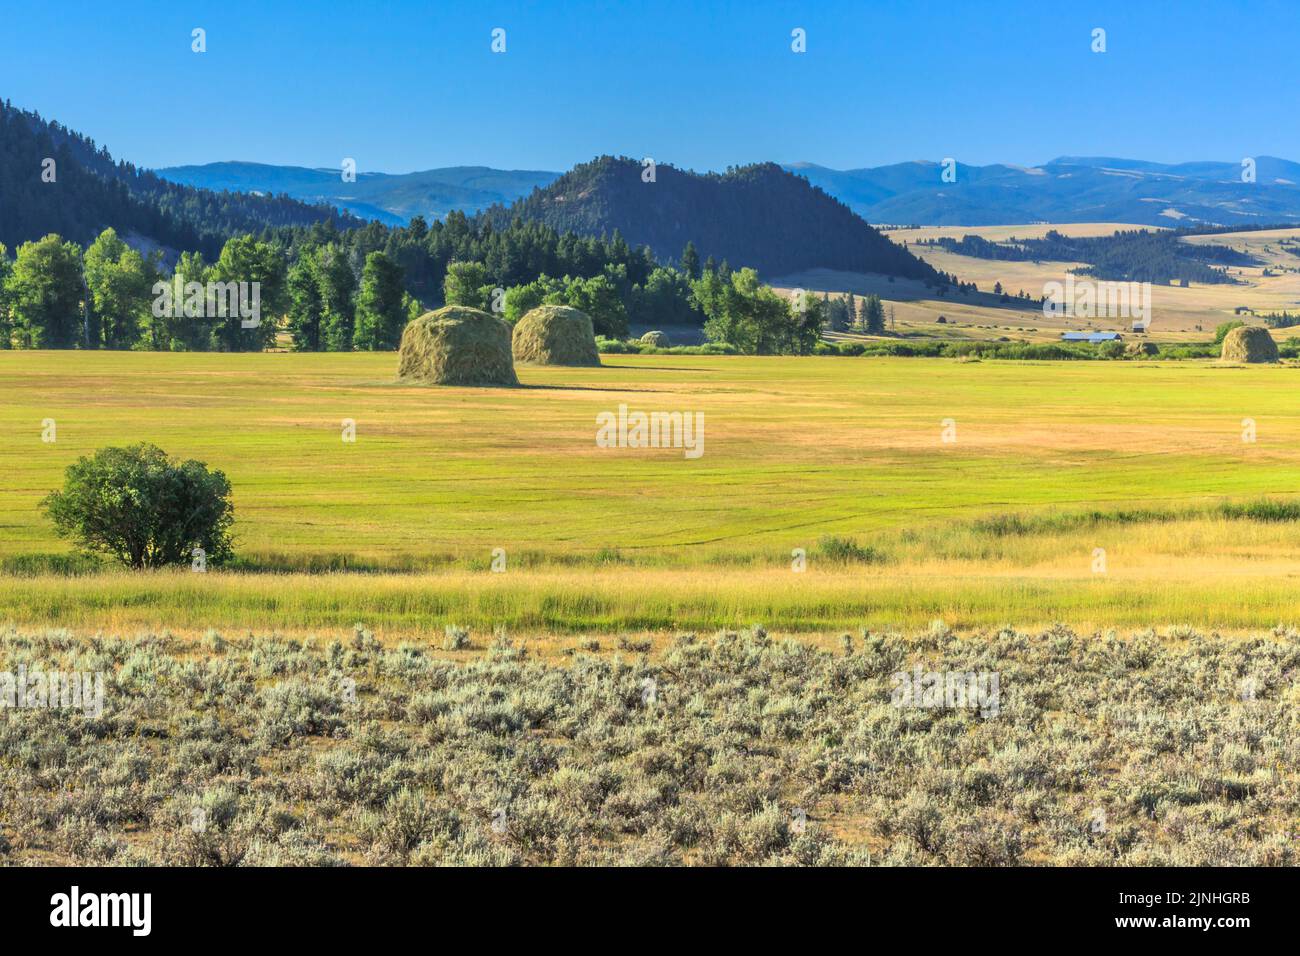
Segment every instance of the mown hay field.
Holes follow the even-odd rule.
[[[604,368],[520,367],[518,390],[398,385],[394,354],[13,353],[0,354],[0,619],[27,625],[202,630],[210,626],[304,632],[366,623],[389,635],[435,632],[450,623],[545,633],[742,626],[757,621],[792,631],[826,631],[861,625],[916,626],[940,617],[953,626],[1036,625],[1267,627],[1293,619],[1300,560],[1294,492],[1300,489],[1300,370],[1289,366],[1224,367],[1212,362],[969,363],[922,359],[606,356]],[[224,470],[234,486],[238,566],[205,574],[52,573],[72,548],[57,538],[37,507],[71,461],[100,447],[142,441]],[[633,411],[705,414],[704,453],[691,459],[679,448],[598,448],[596,416],[622,405]],[[504,574],[491,571],[493,549],[503,552]],[[806,571],[795,572],[795,548],[807,552]],[[343,441],[345,419],[355,423],[355,442]]]

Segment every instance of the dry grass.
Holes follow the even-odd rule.
[[[895,308],[898,334],[908,337],[957,340],[1009,339],[1040,342],[1057,341],[1062,330],[1087,327],[1127,332],[1130,322],[1120,319],[1080,320],[1062,316],[1045,316],[1040,307],[1001,302],[990,292],[998,282],[1013,296],[1022,289],[1034,299],[1043,294],[1046,282],[1064,282],[1067,274],[1082,263],[996,261],[953,254],[937,247],[913,245],[909,248],[943,272],[956,274],[963,281],[975,281],[982,292],[976,296],[938,296],[921,283],[864,274],[816,270],[774,280],[781,288],[879,295]],[[1216,326],[1233,318],[1241,305],[1262,312],[1295,311],[1300,298],[1300,258],[1281,247],[1281,239],[1300,238],[1300,229],[1208,235],[1183,240],[1195,244],[1226,245],[1261,259],[1260,265],[1231,268],[1241,285],[1154,286],[1152,290],[1152,323],[1148,337],[1157,342],[1212,341]],[[930,227],[889,231],[893,241],[914,243],[919,240],[972,234],[994,241],[1017,238],[1041,238],[1049,229],[1073,236],[1096,236],[1149,227],[1111,223],[1033,224],[980,227]],[[940,314],[948,320],[943,326],[934,321]]]
[[[760,627],[708,637],[682,633],[651,654],[630,639],[573,642],[562,661],[541,662],[521,643],[471,632],[467,649],[444,651],[439,640],[384,647],[364,628],[329,644],[208,633],[200,647],[153,634],[130,640],[0,630],[0,654],[10,667],[101,674],[105,685],[103,712],[32,707],[0,711],[0,863],[157,865],[847,865],[1294,865],[1297,861],[1299,640],[1294,631],[1230,641],[1181,629],[1175,638],[1078,634],[1063,628],[959,634],[937,623],[917,633],[847,635],[832,651],[770,638]],[[977,675],[979,700],[902,700],[899,674]]]

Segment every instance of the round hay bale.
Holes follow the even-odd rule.
[[[1221,357],[1223,361],[1241,363],[1273,363],[1279,360],[1277,345],[1267,330],[1258,326],[1243,326],[1232,329],[1224,338]]]
[[[512,348],[514,359],[519,362],[544,365],[581,366],[600,366],[591,318],[583,312],[571,307],[556,305],[542,305],[533,309],[520,318],[513,330]]]
[[[403,333],[399,350],[399,378],[404,381],[449,385],[514,386],[519,384],[512,362],[510,325],[502,320],[478,309],[452,305],[428,312],[407,324]]]
[[[1138,342],[1131,342],[1126,345],[1125,352],[1129,357],[1140,358],[1159,354],[1159,349],[1156,343],[1148,341],[1142,341]]]
[[[670,341],[667,335],[661,331],[649,331],[640,337],[640,341],[645,344],[660,348],[666,348],[670,347]]]

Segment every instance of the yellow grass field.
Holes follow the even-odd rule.
[[[394,384],[392,354],[185,354],[0,353],[0,426],[10,438],[0,449],[0,622],[118,629],[278,628],[296,634],[366,623],[385,634],[432,633],[451,623],[535,633],[677,630],[763,623],[777,631],[830,632],[859,626],[912,627],[940,617],[953,626],[1032,625],[1062,620],[1078,626],[1260,628],[1296,619],[1300,556],[1294,517],[1233,513],[1222,504],[1293,500],[1300,483],[1300,373],[1295,367],[1224,367],[1208,362],[967,363],[938,359],[607,356],[599,369],[521,368],[522,389],[421,388]],[[72,577],[42,569],[71,546],[57,538],[38,506],[72,460],[103,446],[148,441],[226,472],[235,490],[238,569],[201,574],[105,572]],[[692,461],[679,449],[598,448],[595,417],[622,404],[645,411],[703,412],[706,423],[705,454]],[[827,535],[853,542],[847,562],[826,548]],[[342,441],[343,420],[356,421],[356,443]],[[46,419],[56,422],[56,442],[41,441]],[[505,573],[489,569],[497,548],[503,551]],[[1254,421],[1255,441],[1243,441],[1244,419]]]
[[[1004,337],[1014,341],[1055,342],[1065,329],[1088,328],[1128,332],[1130,323],[1123,319],[1096,319],[1091,322],[1045,315],[1040,307],[1001,302],[990,292],[998,281],[1012,297],[1022,290],[1035,299],[1043,294],[1046,282],[1063,282],[1069,271],[1083,264],[1070,262],[1019,262],[991,260],[953,254],[942,249],[915,245],[919,240],[976,235],[992,241],[1041,237],[1051,229],[1070,236],[1096,236],[1149,227],[1110,223],[1030,224],[983,227],[930,227],[891,230],[886,234],[941,270],[977,284],[981,295],[939,297],[920,282],[829,270],[814,270],[774,280],[787,293],[794,289],[879,295],[896,310],[896,332],[905,337],[947,340],[996,339]],[[1153,286],[1152,293],[1152,321],[1147,338],[1156,343],[1210,341],[1217,325],[1237,317],[1235,311],[1241,305],[1262,313],[1300,309],[1300,258],[1280,248],[1279,239],[1300,238],[1300,228],[1190,237],[1183,242],[1226,245],[1260,258],[1262,265],[1231,269],[1244,285]],[[942,314],[948,321],[943,325],[934,321]],[[1276,275],[1263,276],[1265,268]]]

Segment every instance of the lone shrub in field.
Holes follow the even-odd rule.
[[[558,305],[541,305],[526,313],[513,328],[512,346],[514,359],[519,362],[547,365],[578,366],[599,366],[600,362],[590,317],[579,309]]]
[[[218,565],[232,556],[230,530],[234,518],[230,484],[221,471],[209,471],[203,462],[174,460],[155,445],[144,443],[131,446],[103,448],[90,457],[83,456],[67,468],[64,490],[51,493],[41,504],[61,536],[71,538],[88,550],[106,553],[132,568],[152,568],[189,562],[195,546],[203,549],[206,561]]]
[[[883,555],[874,548],[860,546],[854,539],[835,536],[824,536],[818,540],[818,552],[821,557],[831,562],[844,564],[855,563],[875,563],[883,560]]]
[[[1221,359],[1228,362],[1251,363],[1270,363],[1277,362],[1279,358],[1277,345],[1267,330],[1257,326],[1243,326],[1230,330],[1224,338]]]
[[[668,336],[663,331],[649,331],[640,337],[640,341],[645,344],[658,348],[669,348],[671,344]]]
[[[403,332],[399,352],[399,378],[405,381],[451,385],[518,386],[511,353],[511,328],[506,322],[478,309],[449,305],[423,315],[409,323]]]

